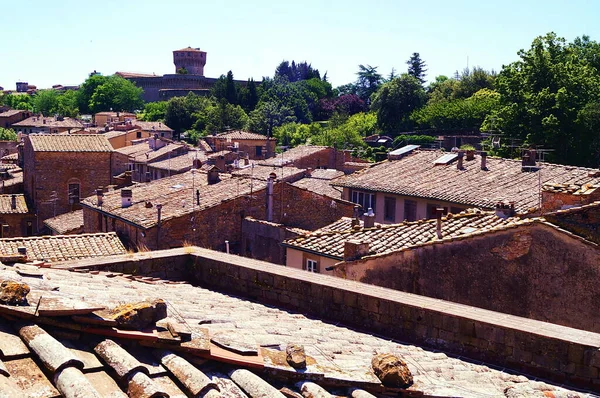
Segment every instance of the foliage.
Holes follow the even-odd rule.
[[[219,133],[231,129],[245,129],[249,122],[249,117],[239,105],[235,105],[228,103],[225,101],[218,102],[220,103],[212,102],[205,110],[206,114],[205,119],[206,123],[203,129],[196,123],[195,128],[199,131],[203,131],[205,135]]]
[[[296,121],[293,110],[279,101],[273,100],[263,102],[261,101],[255,110],[251,112],[249,124],[250,130],[264,134],[269,137],[271,137],[275,128],[284,124]]]
[[[176,70],[176,74],[187,74],[189,73],[187,69],[185,67],[181,67]]]
[[[81,86],[77,94],[77,102],[79,110],[83,113],[95,113],[105,111],[124,111],[133,112],[142,108],[144,104],[142,97],[143,90],[137,87],[131,82],[117,75],[114,75],[106,77],[98,74],[94,74],[89,77]]]
[[[198,123],[206,108],[210,105],[210,101],[208,98],[202,97],[190,92],[187,96],[171,98],[167,103],[167,107],[165,115],[165,123],[174,130],[179,133],[192,129],[194,125]],[[200,132],[205,126],[205,121],[201,121],[201,127]]]
[[[311,65],[306,62],[302,62],[297,64],[293,60],[290,65],[289,61],[283,60],[277,67],[275,71],[275,78],[285,78],[291,83],[304,80],[317,79],[321,80],[320,74],[318,69],[313,69]],[[326,81],[325,77],[323,80]]]
[[[253,79],[249,79],[245,87],[239,87],[239,103],[246,112],[248,113],[255,109],[258,103],[259,99],[258,91],[255,83]]]
[[[436,142],[435,137],[427,135],[409,134],[401,134],[396,137],[393,142],[395,147],[398,147],[411,144],[422,145],[432,144]]]
[[[17,141],[18,137],[14,130],[13,129],[0,127],[0,141]]]
[[[463,144],[465,145],[461,145],[459,149],[461,150],[470,151],[474,151],[476,149],[473,145],[467,144]]]
[[[7,94],[2,97],[2,104],[3,104],[13,109],[20,110],[24,110],[33,111],[33,105],[32,96],[25,94]]]
[[[377,120],[377,116],[373,113],[365,113],[361,112],[351,116],[344,122],[345,128],[356,131],[360,137],[366,137],[378,133]]]
[[[144,109],[141,113],[137,115],[138,119],[144,121],[164,121],[166,116],[168,105],[168,101],[162,101],[158,102],[151,102],[145,104]]]
[[[496,75],[493,71],[489,72],[479,67],[475,67],[472,69],[466,69],[460,74],[457,73],[455,78],[449,78],[443,75],[436,77],[435,81],[430,84],[428,88],[429,102],[437,102],[446,100],[461,99],[465,99],[470,97],[480,90],[485,89],[494,90]]]
[[[529,50],[519,50],[520,60],[504,67],[496,79],[496,88],[500,95],[500,107],[485,119],[483,129],[501,129],[507,137],[520,140],[526,145],[534,145],[554,150],[547,159],[556,162],[597,167],[600,154],[598,150],[600,139],[598,132],[598,123],[600,96],[600,45],[585,36],[570,43],[553,33],[535,38]]]
[[[315,114],[315,120],[327,120],[335,113],[351,115],[361,112],[365,112],[367,109],[366,103],[355,94],[346,94],[333,98],[324,98],[319,101]]]
[[[421,84],[425,84],[425,78],[427,70],[425,61],[422,60],[419,53],[415,52],[411,56],[409,60],[405,63],[408,65],[408,74],[416,78]],[[393,80],[394,76],[394,71],[393,69],[390,75],[390,80]]]
[[[399,77],[382,85],[382,87],[374,94],[371,106],[371,110],[376,113],[378,126],[385,132],[391,134],[412,128],[413,123],[410,118],[410,114],[425,104],[426,94],[419,81],[413,76],[404,74]]]
[[[310,141],[312,137],[316,137],[322,133],[323,128],[319,123],[305,124],[299,124],[294,122],[275,127],[273,135],[277,140],[280,145],[289,146],[293,147],[304,144]]]
[[[361,64],[357,73],[358,78],[355,84],[356,89],[355,93],[366,103],[370,105],[371,97],[377,90],[384,80],[382,75],[377,72],[377,68],[370,65],[365,66]]]
[[[57,115],[69,117],[76,117],[79,112],[77,101],[78,100],[76,91],[70,90],[64,92],[60,92],[54,89],[38,90],[32,97],[33,111],[37,113],[41,113],[45,116]]]
[[[486,89],[482,89],[469,98],[465,99],[456,99],[437,101],[429,101],[426,106],[414,112],[411,117],[419,128],[428,129],[468,129],[479,130],[486,116],[499,107],[500,95],[496,92]]]

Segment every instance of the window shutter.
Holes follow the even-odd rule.
[[[318,261],[314,264],[316,264],[316,271],[314,272],[319,273],[321,272],[320,269],[320,261]]]
[[[306,270],[307,268],[307,259],[305,258],[303,258],[302,267],[303,270]]]

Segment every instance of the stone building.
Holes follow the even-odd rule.
[[[79,209],[80,200],[94,193],[97,188],[107,186],[112,183],[111,165],[114,151],[107,139],[102,135],[85,134],[81,135],[65,135],[47,134],[45,135],[29,135],[25,140],[23,153],[24,161],[24,190],[26,198],[33,206],[37,215],[37,223],[36,230],[39,230],[46,219],[68,212]]]
[[[5,238],[28,236],[32,235],[35,231],[35,214],[29,210],[25,198],[23,194],[0,194],[0,237]]]
[[[64,117],[45,117],[40,115],[38,116],[32,116],[19,122],[13,124],[12,127],[17,133],[29,134],[44,133],[42,134],[73,133],[84,129],[84,127],[82,123],[75,119]]]
[[[204,67],[206,63],[206,53],[197,48],[186,47],[182,49],[173,51],[173,61],[175,66],[175,70],[173,74],[160,75],[124,72],[114,73],[132,82],[144,90],[143,98],[147,102],[165,101],[171,98],[179,96],[184,96],[191,92],[200,95],[208,95],[217,78],[209,78],[204,76]],[[236,81],[238,84],[245,85],[247,81]]]
[[[268,159],[275,155],[275,148],[276,140],[263,135],[244,131],[231,131],[205,137],[205,141],[209,144],[214,152],[226,150],[242,153],[247,155],[249,159]]]
[[[32,113],[30,111],[18,110],[8,110],[0,113],[0,127],[6,128],[10,128],[13,124],[21,121],[31,117]]]
[[[377,223],[396,223],[406,220],[411,221],[435,217],[435,209],[439,207],[444,208],[445,213],[458,213],[468,208],[475,207],[488,210],[494,210],[499,202],[513,202],[516,214],[540,214],[541,189],[545,183],[566,184],[600,184],[600,170],[540,162],[536,163],[534,152],[532,162],[489,157],[483,152],[479,154],[451,153],[432,150],[418,150],[413,147],[393,159],[381,162],[359,172],[335,180],[332,185],[343,189],[343,198],[361,205],[365,213],[371,207],[376,215]]]

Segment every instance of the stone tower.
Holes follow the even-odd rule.
[[[198,48],[187,47],[182,49],[173,51],[173,58],[176,69],[176,72],[182,68],[186,70],[188,74],[194,75],[198,75],[203,76],[204,72],[203,70],[206,63],[206,52],[202,51]]]

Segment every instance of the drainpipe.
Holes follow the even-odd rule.
[[[442,216],[444,209],[442,208],[436,208],[436,219],[437,217],[436,226],[436,232],[438,239],[442,239],[442,231],[441,233],[442,225]]]
[[[225,240],[225,246],[227,255],[228,254],[230,253],[229,242],[228,240]]]

